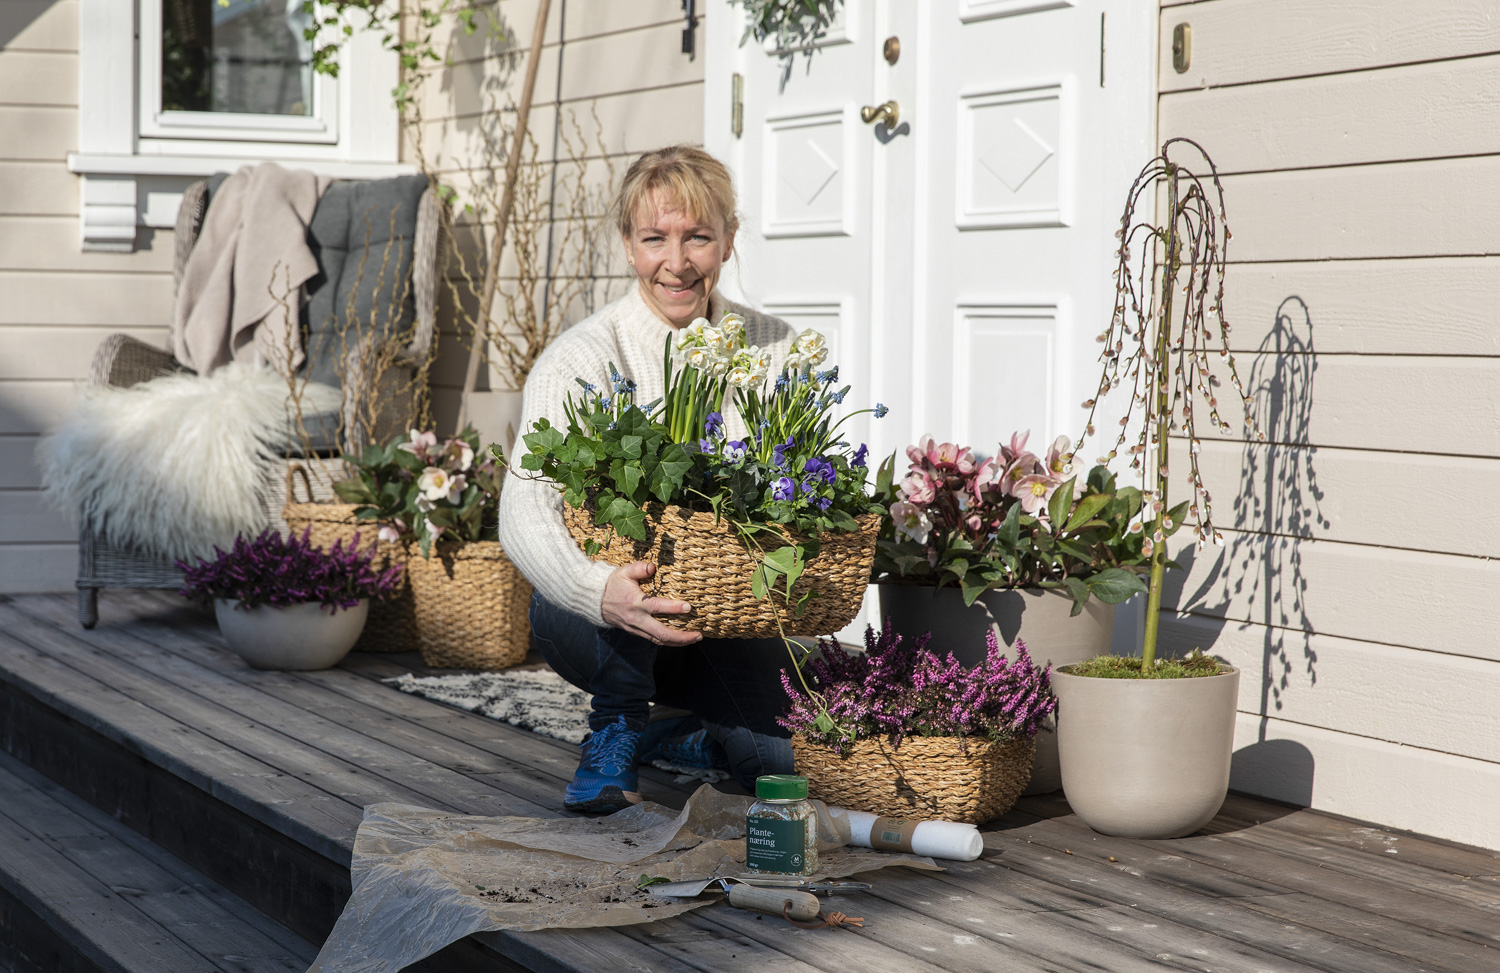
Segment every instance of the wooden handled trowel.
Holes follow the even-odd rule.
[[[730,905],[738,908],[758,911],[777,916],[785,915],[801,921],[817,920],[820,910],[819,900],[812,893],[798,888],[764,887],[733,878],[708,878],[704,879],[657,884],[649,886],[648,891],[654,896],[695,898],[712,889],[726,893]]]

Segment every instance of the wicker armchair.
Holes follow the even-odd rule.
[[[437,196],[430,187],[421,196],[414,233],[411,291],[416,316],[411,341],[395,352],[396,368],[387,370],[380,381],[388,390],[376,393],[384,409],[372,424],[356,417],[365,363],[373,352],[367,340],[352,342],[345,359],[341,447],[349,448],[388,437],[408,412],[399,390],[412,390],[412,378],[429,356],[435,335],[437,285],[440,277],[441,217]],[[78,616],[82,627],[92,629],[98,621],[98,591],[107,588],[177,589],[183,576],[170,559],[140,550],[119,546],[94,533],[85,522],[79,531]],[[186,369],[172,354],[123,334],[109,335],[95,351],[89,381],[96,386],[128,387]],[[179,285],[187,259],[198,237],[209,203],[209,180],[198,180],[185,191],[175,228],[174,283]],[[270,522],[285,529],[279,514],[285,497],[278,492],[261,497]],[[313,479],[314,500],[332,500],[331,484]],[[289,465],[299,457],[288,456]]]

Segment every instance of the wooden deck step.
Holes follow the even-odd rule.
[[[305,970],[317,952],[314,947],[130,829],[14,759],[0,753],[0,899],[0,968],[10,973],[95,973],[264,973]]]

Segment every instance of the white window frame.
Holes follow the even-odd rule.
[[[336,144],[339,140],[339,102],[341,93],[336,79],[321,73],[314,73],[313,113],[306,116],[213,112],[166,111],[161,108],[162,0],[139,0],[139,135],[143,138],[168,138],[186,140],[253,140]]]
[[[85,250],[133,251],[139,227],[172,227],[183,190],[195,179],[268,160],[338,178],[376,178],[413,172],[416,167],[400,162],[400,121],[390,93],[399,80],[399,61],[374,33],[358,30],[340,54],[340,79],[319,77],[318,114],[310,118],[159,111],[161,0],[79,0],[79,149],[68,156],[69,169],[80,176],[81,247]]]

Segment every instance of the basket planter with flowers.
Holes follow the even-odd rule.
[[[1016,643],[1014,658],[1008,660],[993,632],[986,636],[986,659],[971,669],[947,652],[943,657],[928,649],[928,636],[906,639],[887,625],[879,635],[867,628],[864,653],[847,653],[835,641],[824,642],[821,655],[802,666],[808,689],[800,690],[783,674],[783,685],[792,703],[779,722],[790,731],[798,774],[808,777],[811,794],[829,803],[883,815],[983,823],[1008,811],[1030,778],[1034,736],[1057,704],[1050,687],[1049,668],[1033,665],[1024,643]]]
[[[239,537],[228,552],[216,548],[216,557],[193,565],[177,562],[184,574],[183,596],[212,607],[227,642],[252,667],[267,669],[323,669],[338,663],[354,644],[366,622],[370,601],[386,598],[396,589],[403,571],[398,565],[377,571],[369,554],[337,541],[326,551],[312,544],[308,531],[285,539],[272,528],[250,541]]]
[[[564,427],[541,418],[523,438],[529,450],[521,466],[556,482],[564,494],[566,526],[588,555],[616,566],[647,558],[658,568],[644,588],[652,595],[687,601],[694,611],[659,619],[666,625],[699,631],[712,638],[830,634],[847,624],[857,613],[868,577],[881,516],[866,489],[866,447],[850,448],[832,412],[849,390],[837,388],[838,368],[816,371],[828,356],[825,340],[815,332],[804,331],[768,389],[770,353],[746,344],[742,319],[727,313],[717,326],[698,318],[664,348],[664,399],[643,407],[634,402],[635,384],[612,371],[610,388],[601,390],[579,378],[582,396],[569,398]],[[722,411],[731,400],[749,432],[744,439],[729,439]]]
[[[527,612],[532,588],[505,555],[496,537],[496,503],[500,487],[500,465],[495,457],[478,457],[478,434],[468,428],[457,437],[440,442],[431,431],[412,430],[407,438],[368,448],[357,458],[345,460],[354,475],[334,486],[340,497],[353,506],[356,523],[378,525],[380,541],[407,552],[406,569],[410,584],[411,621],[424,662],[429,666],[497,669],[516,665],[524,659],[530,642]]]

